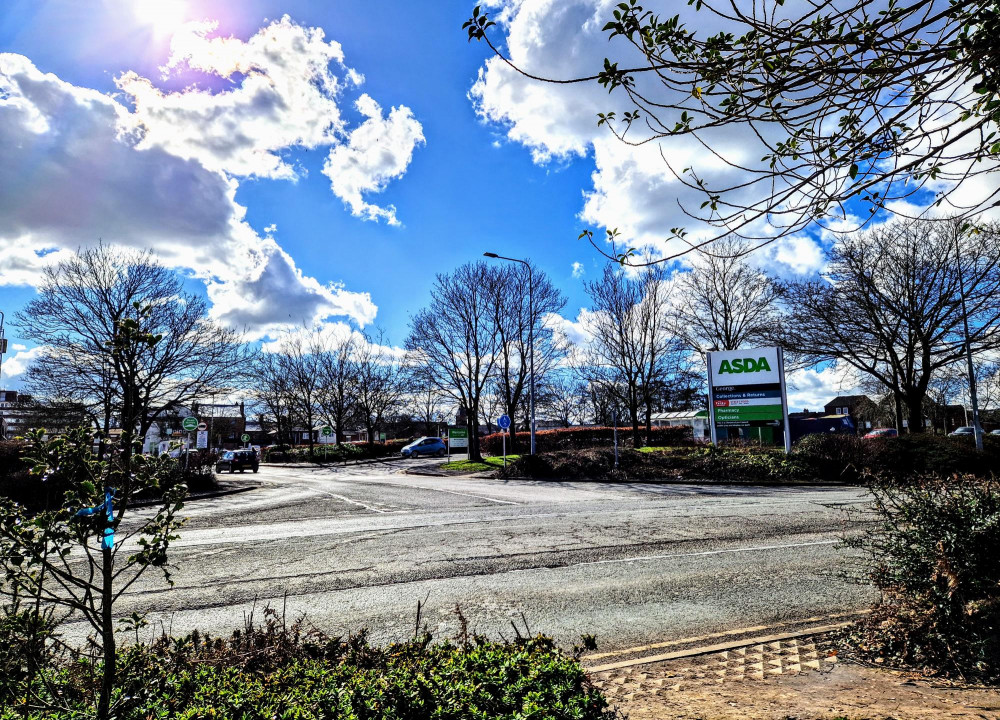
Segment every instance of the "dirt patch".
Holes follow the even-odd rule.
[[[1000,718],[1000,688],[963,687],[878,668],[868,667],[840,660],[834,642],[824,636],[746,647],[721,653],[593,674],[593,681],[630,720],[831,720],[842,718],[853,720],[923,720],[933,718],[971,718],[993,720]]]

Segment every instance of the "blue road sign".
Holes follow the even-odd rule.
[[[506,430],[510,427],[511,421],[508,415],[505,414],[500,416],[497,420],[497,424],[501,429]]]

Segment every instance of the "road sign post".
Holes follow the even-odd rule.
[[[196,430],[199,424],[198,418],[194,416],[184,417],[182,421],[182,428],[186,431],[185,450],[185,469],[187,469],[189,465],[189,458],[191,441],[190,432]]]
[[[497,426],[501,429],[503,450],[503,467],[506,468],[506,440],[507,432],[511,424],[510,417],[506,414],[502,414],[497,420]]]

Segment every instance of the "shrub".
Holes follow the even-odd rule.
[[[222,640],[195,632],[181,639],[162,637],[150,645],[136,645],[120,654],[120,664],[128,669],[118,696],[123,702],[116,716],[124,720],[154,718],[241,718],[245,720],[280,718],[343,718],[347,720],[458,720],[466,718],[611,720],[614,716],[602,694],[591,685],[575,656],[561,652],[547,636],[519,637],[509,642],[494,642],[475,636],[452,642],[433,643],[426,633],[409,642],[379,648],[369,645],[363,633],[345,640],[331,639],[296,622],[287,628],[271,614],[265,627],[251,627]],[[90,677],[78,662],[76,667],[65,666],[50,685],[71,708],[37,712],[36,719],[61,720],[86,716]],[[0,711],[0,718],[19,718],[11,708]],[[36,684],[37,691],[44,697],[47,689]]]
[[[409,443],[409,439],[395,439],[384,442],[369,443],[316,444],[310,457],[308,445],[293,446],[279,445],[264,448],[262,461],[274,463],[295,462],[346,462],[350,460],[375,459],[398,454],[402,447]]]
[[[829,482],[858,482],[886,440],[892,441],[896,439],[872,439],[866,440],[857,436],[835,433],[815,433],[802,437],[793,447],[792,456],[801,462],[811,475],[817,479]]]
[[[536,436],[536,451],[540,453],[562,450],[584,449],[598,446],[609,447],[613,445],[614,427],[572,427],[537,431]],[[691,428],[678,426],[668,427],[652,428],[652,446],[679,446],[690,445],[694,442]],[[481,437],[480,444],[482,452],[492,455],[500,455],[502,451],[503,437],[500,432]],[[632,447],[631,428],[618,428],[618,437],[619,447]],[[523,446],[530,442],[528,432],[516,433],[516,441]],[[507,451],[511,451],[509,437]]]
[[[875,585],[882,595],[870,616],[859,624],[856,637],[861,652],[873,659],[893,662],[968,679],[1000,680],[1000,482],[967,476],[947,478],[923,476],[901,484],[894,478],[872,481],[870,508],[859,518],[865,521],[861,535],[846,540],[846,545],[860,551],[863,563],[858,580]]]

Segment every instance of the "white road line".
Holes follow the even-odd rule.
[[[514,505],[521,505],[522,503],[498,499],[480,495],[447,490],[437,488],[415,485],[408,483],[402,483],[398,485],[394,483],[388,483],[400,487],[409,487],[431,491],[440,492],[456,495],[470,497],[485,500],[499,504]]]
[[[784,549],[837,544],[840,540],[829,540],[813,542],[726,549],[687,553],[669,554],[605,560],[581,562],[571,566],[581,566],[624,563],[656,560],[717,555],[736,553]]]
[[[315,491],[323,494],[366,509],[374,512],[384,514],[390,512],[390,511],[377,508],[358,501],[352,500],[347,497],[316,488],[314,488]]]

